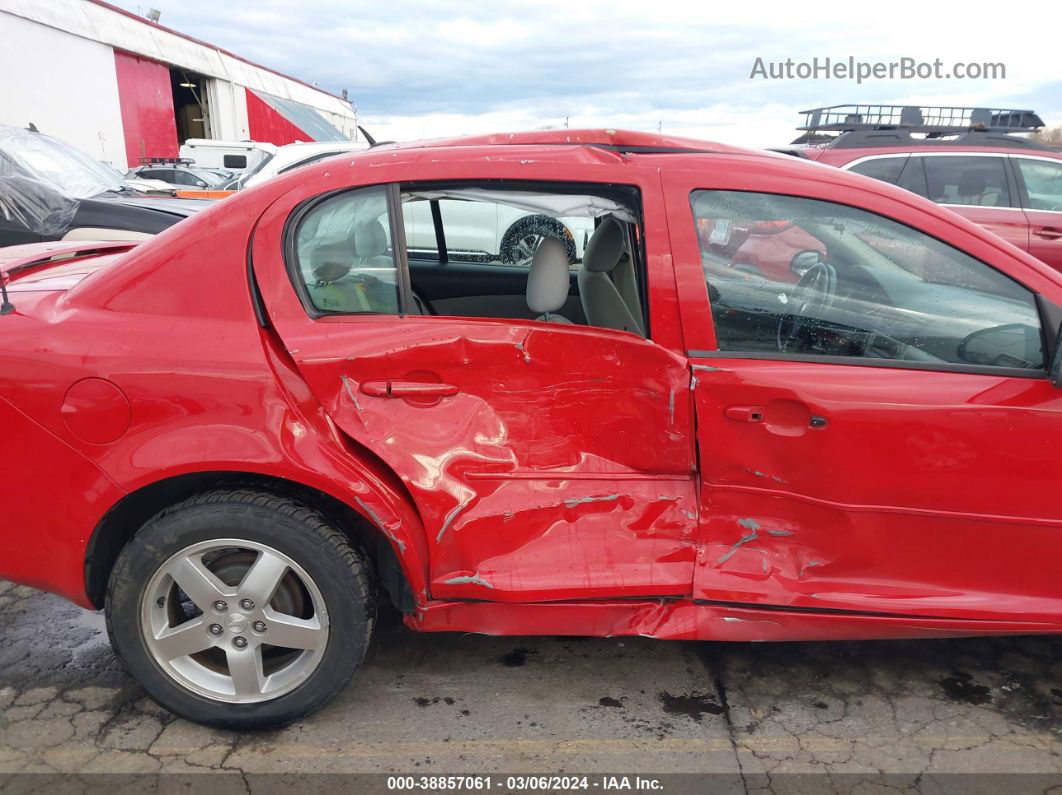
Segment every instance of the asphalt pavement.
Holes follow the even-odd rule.
[[[495,637],[411,632],[390,612],[383,615],[366,665],[332,706],[280,731],[238,733],[208,729],[177,718],[153,703],[121,669],[107,642],[103,617],[34,590],[0,582],[0,791],[82,791],[101,775],[138,785],[151,780],[157,790],[192,774],[212,774],[211,793],[266,791],[281,778],[314,773],[366,773],[411,775],[560,773],[593,776],[640,773],[666,777],[663,781],[708,781],[718,791],[978,791],[1047,791],[1056,784],[1062,793],[1062,638],[1002,638],[929,641],[733,644],[665,642],[642,638]],[[713,774],[709,780],[677,777],[681,774]]]

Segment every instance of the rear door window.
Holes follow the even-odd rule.
[[[583,249],[594,229],[594,197],[564,196],[532,192],[494,191],[480,188],[433,191],[411,191],[403,195],[403,212],[407,243],[411,257],[440,258],[438,238],[432,204],[437,204],[446,251],[448,261],[528,266],[540,241],[547,238],[557,239],[564,245],[573,267],[580,263]],[[570,203],[571,211],[564,209]]]

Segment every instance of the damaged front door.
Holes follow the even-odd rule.
[[[1034,295],[1015,280],[943,242],[885,217],[833,202],[735,190],[697,190],[686,181],[674,179],[669,196],[676,217],[683,207],[687,237],[676,243],[677,256],[697,256],[707,283],[701,310],[713,320],[717,349],[691,350],[703,486],[703,521],[693,597],[708,601],[944,618],[1040,618],[1057,614],[1062,598],[1055,573],[1041,563],[1062,553],[1062,395],[1045,377],[1039,313]]]

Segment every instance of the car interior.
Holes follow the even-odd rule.
[[[646,336],[645,273],[638,196],[634,189],[609,187],[590,193],[585,187],[526,185],[461,183],[437,185],[405,185],[401,192],[402,230],[412,296],[406,314],[520,319],[611,328]],[[394,229],[384,189],[369,188],[330,197],[306,212],[296,226],[294,250],[296,282],[311,313],[398,313],[401,309]]]
[[[923,157],[927,175],[928,197],[936,202],[950,204],[976,206],[1010,206],[1010,197],[1002,160],[998,158],[952,157]]]
[[[747,226],[768,218],[786,217],[821,244],[821,252],[777,249],[778,256],[791,257],[791,269],[801,274],[796,283],[774,281],[736,270],[702,242],[702,254],[717,333],[723,350],[829,356],[848,356],[916,362],[1006,366],[1025,370],[1044,367],[1038,311],[1032,293],[999,272],[946,245],[899,224],[850,208],[793,197],[747,196],[723,201],[704,192],[694,205],[696,215],[719,223],[715,216],[739,213],[735,224]],[[729,256],[731,263],[741,258],[740,248]]]

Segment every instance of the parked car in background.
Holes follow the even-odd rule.
[[[1062,152],[1022,136],[1044,125],[1035,112],[1024,110],[962,108],[930,108],[870,105],[823,108],[806,111],[807,123],[800,128],[809,134],[836,133],[829,141],[786,150],[791,153],[895,184],[943,205],[1009,241],[1057,269],[1062,270]]]
[[[252,162],[255,154],[259,152],[271,153],[277,149],[276,145],[266,142],[244,141],[230,141],[189,138],[179,148],[179,158],[194,161],[199,167],[223,169],[234,172],[243,170]]]
[[[105,610],[110,637],[124,666],[170,711],[212,725],[247,728],[287,724],[335,697],[359,666],[372,637],[378,595],[386,595],[413,630],[747,641],[1062,633],[1062,585],[1050,561],[1062,557],[1062,274],[953,212],[887,183],[775,154],[644,133],[564,129],[382,147],[305,167],[217,204],[180,227],[139,245],[28,247],[1,264],[11,305],[0,316],[0,422],[10,454],[0,458],[4,521],[0,526],[0,577],[55,592],[85,607]],[[552,218],[583,218],[593,230],[575,270],[561,241],[541,239],[529,264],[450,258],[444,201],[487,205],[483,219],[501,205]],[[783,272],[746,273],[732,261],[751,239],[793,232],[794,262]],[[411,210],[420,204],[435,218],[433,248],[414,250],[403,237]]]
[[[236,190],[254,187],[276,176],[335,155],[366,150],[370,145],[365,142],[343,141],[296,143],[256,151],[250,155],[246,168],[235,176],[225,187]]]
[[[214,175],[224,183],[234,178],[236,174],[234,171],[226,169],[214,168],[206,168],[205,170]]]
[[[128,186],[141,193],[159,196],[175,196],[175,190],[173,186],[160,180],[149,179],[138,177],[129,177],[110,164],[102,161],[98,161],[109,171],[113,171]]]
[[[149,238],[207,206],[210,202],[152,197],[133,189],[124,180],[121,174],[68,145],[42,133],[0,124],[0,246],[51,240],[141,240]]]
[[[180,160],[152,159],[152,161],[131,169],[125,175],[127,179],[148,179],[161,181],[175,188],[184,191],[209,191],[218,189],[233,176],[230,171],[223,175],[219,170],[198,167],[192,161]]]

